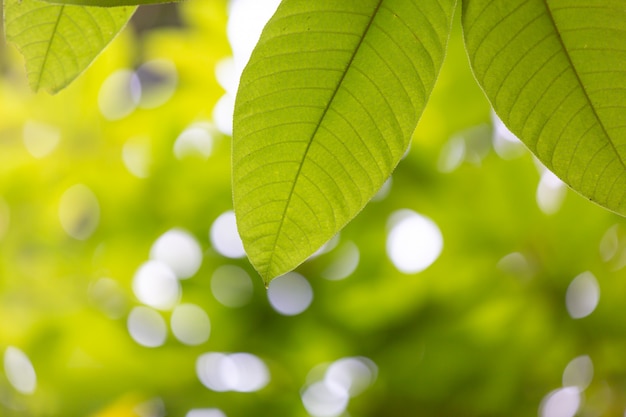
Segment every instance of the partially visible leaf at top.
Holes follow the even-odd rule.
[[[242,77],[235,108],[233,132],[233,183],[234,205],[239,231],[249,258],[267,284],[271,279],[292,269],[305,260],[358,213],[388,178],[406,150],[439,72],[448,39],[455,0],[361,0],[357,1],[315,0],[284,0],[266,27]]]
[[[626,2],[622,0],[466,0],[463,4],[463,22],[466,45],[475,75],[499,116],[542,162],[566,183],[586,197],[622,215],[626,215]]]
[[[175,3],[180,2],[185,0],[42,0],[54,4],[79,5],[87,6],[108,7],[114,7],[134,5],[148,5],[152,4]]]
[[[86,69],[97,56],[126,24],[134,12],[135,7],[123,7],[110,9],[91,7],[53,5],[35,0],[4,0],[5,31],[7,40],[15,44],[25,58],[27,74],[30,86],[35,91],[42,89],[57,92],[65,87]]]

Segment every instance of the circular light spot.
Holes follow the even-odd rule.
[[[233,211],[227,211],[218,217],[214,222],[210,231],[210,239],[217,252],[223,256],[230,258],[240,258],[245,256],[245,251],[240,237],[238,233],[235,216]]]
[[[192,235],[185,231],[180,229],[171,229],[159,237],[153,245],[150,251],[150,258],[167,264],[179,279],[185,279],[195,275],[201,265],[203,256],[201,248],[198,242]]]
[[[411,210],[405,209],[393,213],[390,217],[389,223],[391,227],[387,240],[387,253],[395,267],[402,272],[408,274],[420,272],[429,267],[439,256],[443,247],[443,239],[440,230],[432,220]]]
[[[335,417],[340,415],[346,410],[349,399],[348,393],[344,390],[339,389],[329,386],[322,381],[319,381],[306,388],[302,395],[302,401],[305,408],[310,415],[314,417]]]
[[[5,351],[4,356],[4,368],[5,374],[10,384],[19,392],[23,394],[33,394],[36,388],[37,380],[35,370],[30,360],[26,354],[18,348],[12,346],[8,346]]]
[[[234,107],[234,99],[230,94],[225,94],[218,100],[214,107],[212,114],[213,119],[215,123],[216,128],[221,132],[226,135],[232,136],[232,130]]]
[[[237,71],[235,67],[234,59],[231,57],[227,57],[217,62],[215,68],[215,72],[216,78],[221,87],[229,94],[232,96],[236,95],[239,80],[238,77]]]
[[[24,144],[28,152],[35,158],[42,158],[48,155],[55,149],[59,142],[61,137],[60,131],[57,127],[42,123],[33,121],[28,121],[24,124],[23,131],[23,136]]]
[[[526,149],[522,142],[508,129],[497,115],[492,111],[493,136],[492,139],[495,152],[503,159],[509,160],[525,155]]]
[[[240,392],[252,392],[257,391],[266,386],[269,381],[269,372],[264,362],[256,356],[249,353],[235,353],[228,356],[234,363],[237,370],[236,377],[232,379],[230,385],[232,390]]]
[[[156,59],[144,63],[139,67],[135,73],[139,81],[141,88],[141,96],[138,106],[145,109],[150,109],[158,107],[167,102],[175,92],[178,80],[178,76],[175,65],[172,61],[165,59]]]
[[[580,405],[580,394],[578,389],[574,387],[566,387],[550,392],[542,401],[540,408],[540,413],[541,417],[574,417],[577,412]]]
[[[62,227],[68,235],[78,240],[84,240],[90,237],[95,230],[98,224],[100,215],[100,209],[98,201],[93,192],[86,186],[81,184],[77,184],[67,189],[63,194],[60,200],[59,207],[59,218]]]
[[[534,268],[523,254],[519,252],[514,252],[506,255],[498,261],[497,266],[499,269],[505,272],[516,276],[524,280],[527,280],[533,277],[534,273]]]
[[[311,304],[313,297],[313,291],[308,281],[301,275],[295,272],[291,272],[278,277],[271,281],[267,292],[268,298],[271,305],[277,312],[283,315],[290,316],[299,314],[306,310]]]
[[[452,172],[460,166],[465,157],[465,152],[466,148],[464,138],[456,136],[450,139],[443,147],[440,154],[437,165],[440,172],[447,173]]]
[[[336,390],[344,391],[348,393],[351,398],[361,393],[373,383],[376,377],[377,371],[376,365],[370,359],[357,357],[358,358],[348,357],[336,361],[330,365],[326,372],[324,381],[327,386],[332,387]]]
[[[163,345],[167,336],[167,326],[165,321],[158,312],[148,307],[142,306],[137,306],[131,311],[128,317],[127,324],[128,330],[132,338],[139,344],[146,347],[157,347]]]
[[[201,355],[196,362],[196,372],[201,382],[208,388],[217,392],[233,391],[244,392],[252,392],[263,388],[269,381],[269,372],[264,362],[254,355],[247,353],[237,353],[228,355],[214,352]]]
[[[122,149],[122,159],[127,170],[133,175],[139,178],[147,178],[149,175],[151,160],[151,146],[149,138],[142,136],[129,139],[124,145]]]
[[[348,241],[341,245],[336,254],[336,258],[333,263],[326,268],[321,274],[325,278],[329,280],[338,280],[345,279],[355,271],[359,263],[360,257],[360,253],[358,247],[352,242]]]
[[[554,214],[560,209],[565,197],[567,190],[564,183],[555,175],[547,169],[544,169],[539,182],[536,194],[536,200],[539,207],[542,212],[548,215]]]
[[[236,68],[239,75],[247,63],[254,47],[257,43],[263,28],[267,22],[275,12],[281,0],[234,0],[229,3],[229,17],[227,27],[227,34],[233,53]]]
[[[171,318],[171,325],[174,336],[183,343],[189,345],[198,345],[207,341],[210,334],[210,321],[208,316],[204,310],[197,306],[192,304],[183,304],[176,307],[173,311]]]
[[[251,298],[253,290],[252,282],[248,274],[242,268],[231,265],[225,265],[217,268],[213,274],[211,281],[211,289],[216,300],[225,306],[234,308],[243,306],[249,302]]]
[[[147,261],[137,271],[134,276],[132,286],[134,292],[136,296],[142,303],[155,308],[165,310],[171,309],[178,301],[180,297],[180,285],[175,275],[168,265],[159,261]]]
[[[599,286],[595,277],[592,273],[587,271],[574,278],[568,287],[566,294],[566,306],[569,313],[572,318],[577,319],[585,317],[591,314],[595,309],[599,301],[600,293]]]
[[[141,85],[138,77],[132,70],[118,70],[110,75],[103,83],[99,91],[98,98],[98,105],[101,112],[104,117],[109,120],[119,120],[130,114],[135,108],[141,96]]]
[[[593,363],[588,355],[584,355],[577,357],[568,363],[563,373],[563,387],[576,387],[581,391],[585,390],[589,385],[593,377]]]
[[[374,196],[371,200],[372,201],[376,202],[381,201],[387,198],[391,191],[393,182],[392,177],[389,177]]]
[[[181,159],[192,156],[197,156],[203,159],[207,159],[212,153],[214,142],[214,137],[216,133],[214,126],[207,122],[203,123],[194,123],[183,131],[176,139],[173,150],[177,159]]]
[[[228,391],[230,387],[225,380],[225,375],[237,372],[237,370],[233,362],[229,359],[227,355],[220,353],[206,353],[197,358],[196,365],[196,372],[199,379],[203,385],[212,390],[218,392],[223,392]]]
[[[185,417],[226,417],[226,416],[220,409],[212,408],[206,408],[202,409],[193,409],[188,412]]]

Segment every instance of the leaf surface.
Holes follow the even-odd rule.
[[[267,26],[242,76],[235,108],[233,134],[233,183],[234,205],[239,231],[249,258],[267,284],[273,278],[295,268],[335,234],[360,211],[387,179],[407,149],[418,120],[428,99],[443,60],[455,4],[455,0],[371,0],[349,1],[321,0],[312,1],[284,0]]]
[[[474,73],[501,119],[549,169],[578,192],[601,205],[621,214],[626,214],[626,5],[623,0],[465,0],[462,18],[466,45]]]
[[[175,3],[180,2],[185,0],[42,0],[51,3],[55,4],[76,5],[90,6],[101,7],[117,7],[121,6],[144,5],[156,4],[171,3]]]
[[[86,69],[96,57],[125,25],[133,14],[135,7],[123,7],[111,9],[77,6],[65,6],[53,5],[35,0],[5,0],[4,5],[6,40],[15,44],[25,58],[27,74],[30,86],[35,91],[42,89],[57,92],[65,87]]]

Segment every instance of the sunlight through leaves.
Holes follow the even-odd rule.
[[[29,358],[23,351],[16,347],[12,346],[8,346],[5,350],[4,355],[4,372],[10,384],[19,392],[23,394],[34,394],[37,384],[37,377],[33,366]]]
[[[290,316],[298,315],[306,310],[310,305],[313,299],[313,290],[306,278],[296,272],[291,272],[276,278],[270,282],[267,294],[271,306],[279,313],[283,315]]]
[[[150,258],[167,264],[178,279],[186,279],[192,277],[199,269],[201,265],[203,256],[201,247],[196,239],[188,232],[181,229],[175,228],[167,231],[157,239],[151,248],[150,253]]]
[[[568,287],[566,293],[566,305],[568,312],[572,318],[577,319],[583,318],[591,314],[595,309],[598,304],[600,296],[600,289],[597,281],[593,273],[586,271],[574,278]]]
[[[171,323],[172,332],[177,339],[181,342],[188,345],[199,345],[205,342],[209,339],[210,331],[211,327],[209,318],[206,312],[198,306],[193,304],[182,304],[177,306],[173,311],[170,319]]]
[[[164,344],[167,336],[167,326],[165,321],[161,315],[155,310],[151,308],[143,306],[139,306],[132,309],[128,317],[127,324],[128,330],[132,338],[139,344],[143,346],[152,348],[160,346]]]
[[[387,253],[391,261],[399,271],[408,274],[418,273],[429,267],[439,256],[443,248],[443,238],[440,229],[432,220],[409,209],[404,209],[395,212],[389,217],[388,224],[389,233],[387,239]]]
[[[59,204],[59,218],[62,227],[68,235],[77,240],[85,240],[90,237],[98,225],[100,217],[100,206],[98,200],[93,192],[86,186],[82,184],[77,184],[67,189],[61,197]]]
[[[216,300],[225,306],[235,308],[246,305],[251,299],[253,291],[253,285],[250,277],[247,272],[238,266],[230,265],[224,265],[217,268],[214,272],[211,279],[211,290]]]

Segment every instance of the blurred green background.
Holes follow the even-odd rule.
[[[233,224],[230,179],[230,115],[236,81],[255,31],[276,2],[252,0],[191,0],[174,5],[141,7],[131,23],[80,78],[57,96],[29,92],[21,58],[12,46],[0,47],[0,372],[0,416],[166,417],[309,416],[623,416],[626,408],[626,280],[626,226],[623,219],[583,199],[546,172],[497,121],[469,69],[457,20],[443,69],[408,154],[378,196],[326,248],[291,274],[275,280],[267,291],[243,255]]]

